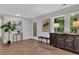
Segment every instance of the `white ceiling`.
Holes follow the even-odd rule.
[[[21,17],[34,18],[38,16],[40,16],[48,13],[57,11],[57,10],[71,6],[73,5],[67,4],[69,5],[61,4],[0,4],[0,14],[9,15],[16,16],[16,14],[20,14]]]

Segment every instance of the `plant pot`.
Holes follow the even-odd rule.
[[[7,41],[7,44],[11,44],[11,41]]]

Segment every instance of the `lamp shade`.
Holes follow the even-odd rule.
[[[54,26],[55,27],[59,27],[59,23],[55,23]]]
[[[79,25],[79,21],[74,21],[73,23],[73,27],[77,27],[78,29]]]

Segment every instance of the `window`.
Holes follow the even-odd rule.
[[[70,16],[70,33],[77,33],[78,32],[78,28],[72,24],[74,23],[72,22],[78,21],[79,17],[79,14],[75,14],[77,15]]]
[[[56,17],[58,18],[54,18],[54,32],[64,32],[64,17]]]

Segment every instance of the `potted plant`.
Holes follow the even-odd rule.
[[[2,25],[1,28],[2,29],[6,32],[8,32],[8,39],[7,43],[10,44],[11,43],[10,38],[10,32],[15,30],[16,26],[16,24],[11,24],[10,20],[8,23],[7,21],[7,23]]]

